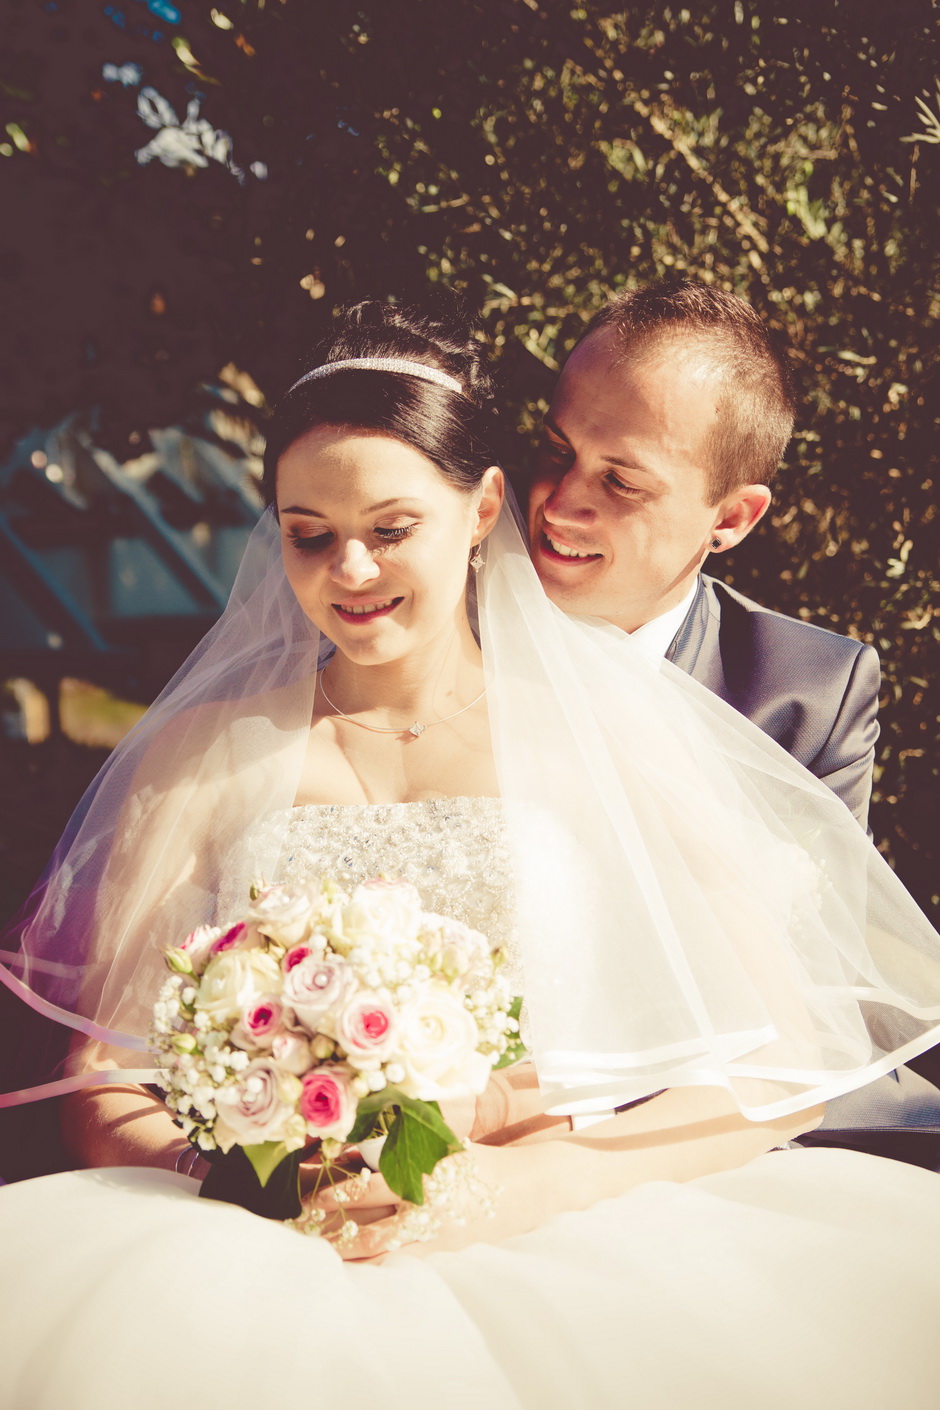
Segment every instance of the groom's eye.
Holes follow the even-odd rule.
[[[558,461],[569,458],[572,454],[571,449],[567,444],[550,440],[546,437],[541,441],[539,449],[541,453],[549,457],[550,459]]]
[[[612,472],[608,472],[605,478],[607,484],[617,492],[629,496],[636,496],[642,493],[637,487],[627,484]]]

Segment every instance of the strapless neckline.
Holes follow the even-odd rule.
[[[493,946],[505,949],[510,978],[521,993],[522,976],[515,922],[515,896],[510,849],[502,800],[493,796],[455,796],[384,803],[298,803],[289,810],[276,879],[293,884],[328,875],[347,891],[366,879],[382,875],[404,879],[416,886],[426,910],[455,918],[484,934]]]

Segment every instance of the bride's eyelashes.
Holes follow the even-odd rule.
[[[291,542],[300,552],[313,554],[326,548],[333,542],[333,534],[329,532],[314,534],[305,534],[295,529],[290,529],[287,534]],[[407,538],[417,527],[416,523],[391,527],[375,527],[372,532],[380,547],[399,542]]]

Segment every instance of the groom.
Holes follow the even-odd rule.
[[[736,547],[757,524],[772,501],[769,486],[793,429],[794,403],[786,362],[754,310],[733,294],[686,281],[676,286],[640,289],[614,300],[596,315],[563,369],[548,414],[530,498],[529,523],[534,563],[549,596],[565,610],[604,618],[630,632],[645,653],[664,655],[748,717],[831,787],[865,826],[871,789],[880,671],[874,648],[768,610],[700,570],[705,559]]]
[[[763,517],[771,501],[770,483],[793,430],[794,400],[786,360],[754,310],[733,294],[688,280],[667,286],[642,288],[616,297],[594,317],[565,365],[552,398],[530,492],[529,527],[532,558],[548,595],[567,612],[601,617],[627,631],[644,654],[669,659],[744,714],[831,788],[865,827],[871,793],[880,673],[874,648],[769,610],[701,571],[703,562],[738,545]],[[813,1143],[848,1145],[940,1167],[940,1091],[904,1068],[830,1104]]]

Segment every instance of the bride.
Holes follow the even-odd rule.
[[[265,466],[271,508],[255,533],[226,613],[86,794],[23,918],[21,956],[2,977],[29,1005],[73,1033],[70,1051],[54,1071],[27,1053],[21,1085],[2,1102],[61,1096],[63,1135],[79,1169],[0,1190],[5,1279],[0,1338],[8,1407],[163,1407],[188,1394],[203,1406],[252,1406],[298,1395],[337,1395],[348,1405],[671,1406],[933,1406],[940,1359],[929,1324],[940,1309],[940,1187],[930,1172],[845,1151],[786,1149],[788,1139],[817,1125],[826,1098],[858,1087],[932,1044],[940,1032],[940,943],[839,801],[754,728],[680,672],[639,659],[616,628],[566,618],[542,596],[493,462],[489,386],[480,345],[454,321],[368,302],[346,312],[317,363],[290,389],[273,421]],[[430,1241],[411,1244],[394,1196],[377,1174],[345,1206],[360,1231],[343,1249],[196,1196],[203,1169],[151,1088],[145,1040],[166,946],[200,923],[238,913],[250,882],[332,876],[347,886],[383,872],[415,882],[427,907],[459,917],[504,947],[526,1004],[530,1061],[496,1075],[477,1105],[444,1113],[469,1140],[450,1208]]]

